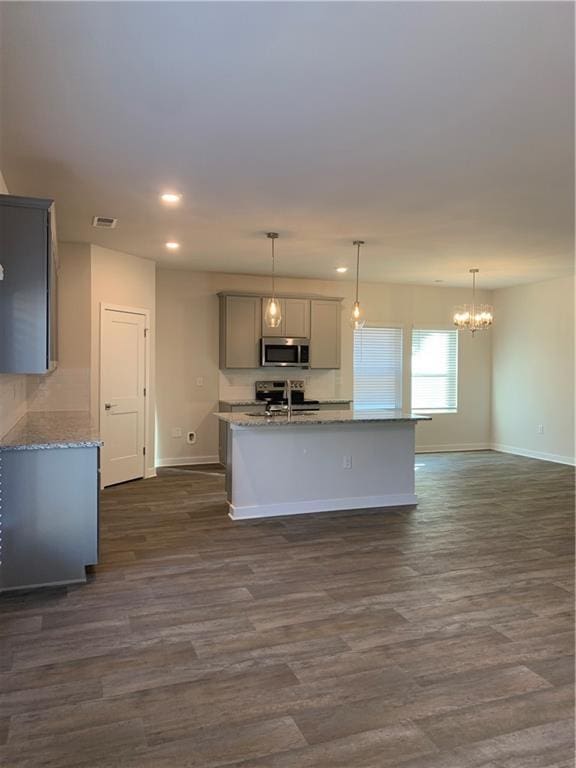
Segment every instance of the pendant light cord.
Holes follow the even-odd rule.
[[[271,239],[272,251],[272,298],[275,299],[275,243],[275,239],[273,238]]]
[[[359,290],[359,274],[360,252],[360,242],[358,242],[357,245],[357,252],[356,275],[356,295],[355,299],[356,303],[358,302]]]

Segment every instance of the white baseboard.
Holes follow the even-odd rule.
[[[229,504],[229,515],[231,519],[238,520],[307,514],[322,512],[329,512],[345,510],[367,509],[383,507],[413,506],[417,504],[417,498],[415,494],[404,493],[379,496],[355,497],[340,499],[321,499],[315,500],[239,507]]]
[[[152,467],[147,467],[145,471],[145,478],[147,479],[151,478],[156,477],[156,467],[154,466]]]
[[[416,446],[415,454],[424,453],[458,452],[469,451],[474,451],[491,450],[493,446],[489,443],[465,443],[463,444],[445,444],[422,446]]]
[[[182,457],[158,459],[156,462],[156,467],[171,467],[192,465],[213,464],[218,464],[220,463],[218,455],[213,455],[209,456],[196,456]]]
[[[576,465],[576,461],[574,457],[564,456],[550,453],[533,451],[511,446],[499,444],[494,444],[490,447],[494,451],[526,457],[545,461],[573,466]]]

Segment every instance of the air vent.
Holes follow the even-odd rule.
[[[92,226],[96,228],[104,228],[108,229],[115,228],[118,222],[118,219],[109,217],[99,216],[94,216],[92,222]]]

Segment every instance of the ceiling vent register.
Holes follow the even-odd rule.
[[[92,226],[96,228],[100,228],[111,229],[116,227],[118,222],[117,218],[106,217],[102,216],[94,216],[92,222]]]

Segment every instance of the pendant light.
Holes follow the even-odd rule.
[[[366,322],[363,311],[360,305],[359,298],[359,276],[360,254],[360,247],[366,243],[362,240],[354,240],[353,243],[357,250],[356,257],[356,284],[355,299],[351,316],[350,317],[350,324],[354,330],[358,330],[363,328]]]
[[[268,231],[267,236],[271,241],[272,269],[272,296],[268,301],[264,317],[267,327],[272,328],[276,328],[280,326],[282,319],[280,303],[276,297],[275,288],[275,240],[279,237],[278,233]]]
[[[479,269],[475,268],[469,270],[472,275],[472,302],[456,307],[453,319],[454,325],[460,330],[470,330],[473,336],[477,330],[484,330],[490,327],[493,322],[493,306],[486,304],[476,304],[476,279]]]

